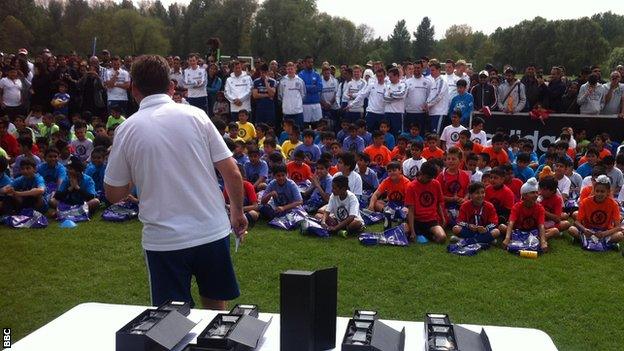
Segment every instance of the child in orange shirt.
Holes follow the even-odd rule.
[[[292,180],[297,184],[301,184],[305,182],[312,177],[312,173],[311,168],[304,162],[306,157],[304,150],[297,150],[294,154],[294,160],[287,163],[287,172],[288,178]]]
[[[611,190],[610,179],[605,175],[601,175],[596,178],[594,185],[594,195],[580,202],[577,220],[574,225],[570,227],[569,232],[573,237],[582,241],[585,248],[587,240],[601,241],[606,244],[614,244],[623,240],[624,238],[620,224],[621,218],[619,206],[615,200],[610,196]],[[617,246],[612,247],[617,249]]]
[[[438,138],[437,134],[431,133],[426,136],[426,146],[422,153],[422,157],[428,160],[437,159],[444,159],[444,150],[438,147]]]
[[[435,166],[428,161],[423,164],[416,179],[410,182],[406,190],[405,203],[408,207],[408,222],[410,230],[410,240],[415,239],[416,235],[423,236],[417,241],[426,243],[428,239],[441,243],[446,240],[446,235],[443,227],[445,226],[443,208],[444,203],[441,186],[438,181],[434,179],[437,175],[437,170]]]
[[[490,161],[489,166],[493,168],[499,165],[508,164],[509,162],[509,157],[507,152],[504,148],[504,142],[505,138],[503,134],[497,133],[492,137],[491,144],[492,146],[484,148],[483,152],[488,154],[490,157]]]
[[[372,195],[368,206],[368,210],[382,212],[387,203],[380,199],[385,197],[388,202],[393,202],[399,205],[403,205],[405,197],[405,193],[407,186],[410,182],[402,173],[400,164],[396,161],[388,164],[387,169],[388,177],[382,181],[377,189]]]
[[[384,144],[384,134],[380,131],[373,131],[373,144],[368,146],[364,149],[364,153],[368,154],[371,160],[370,167],[375,168],[378,166],[384,167],[390,163],[391,159],[391,153],[388,149]]]
[[[460,208],[457,223],[452,229],[453,234],[463,239],[474,239],[479,243],[489,243],[493,241],[500,235],[500,231],[497,229],[498,221],[496,210],[492,204],[485,200],[485,185],[480,182],[470,184],[468,191],[470,200],[463,203]],[[450,241],[453,241],[453,236]]]
[[[407,157],[407,146],[408,142],[407,138],[403,137],[404,136],[399,136],[397,139],[397,144],[393,149],[391,153],[391,159],[395,161],[403,162]]]

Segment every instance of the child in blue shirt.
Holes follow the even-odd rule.
[[[363,194],[371,195],[379,186],[379,181],[377,173],[372,169],[369,166],[371,160],[369,155],[363,152],[357,153],[357,172],[360,176],[362,180],[362,186]]]
[[[104,163],[106,154],[106,149],[100,146],[98,146],[92,151],[91,156],[91,162],[87,166],[84,173],[93,179],[97,196],[101,199],[105,199],[104,192],[104,177],[106,169],[106,164]]]
[[[68,169],[68,175],[63,181],[55,193],[54,197],[50,202],[51,207],[57,208],[60,201],[68,205],[80,205],[86,202],[89,208],[90,214],[97,209],[100,203],[96,193],[95,184],[92,178],[84,173],[85,166],[79,158],[72,156],[69,164],[67,165]]]
[[[587,161],[578,167],[576,171],[582,178],[584,178],[592,174],[592,170],[599,160],[599,154],[598,150],[594,147],[589,147],[585,155]]]
[[[45,184],[43,179],[40,175],[36,173],[36,162],[31,158],[25,158],[21,161],[20,168],[21,176],[17,177],[9,184],[0,189],[0,196],[5,196],[5,200],[1,202],[3,207],[2,213],[17,213],[22,209],[31,208],[39,211],[45,213],[47,209],[44,196],[45,190]]]
[[[70,96],[67,92],[68,88],[66,82],[60,82],[58,88],[59,91],[53,96],[52,103],[54,110],[53,114],[56,115],[61,114],[68,117]]]
[[[348,151],[356,153],[362,152],[365,147],[365,142],[363,138],[357,134],[357,129],[356,125],[352,124],[349,127],[349,135],[345,138],[342,143],[342,147],[344,151]]]
[[[514,175],[514,177],[520,179],[524,183],[529,179],[535,176],[533,169],[529,167],[530,159],[530,155],[525,152],[520,152],[516,158],[516,163],[512,164]]]
[[[424,139],[420,135],[420,131],[419,126],[417,122],[412,122],[410,126],[409,132],[404,132],[399,136],[406,138],[409,144],[410,143],[417,142],[424,143]]]
[[[332,178],[328,173],[330,162],[326,159],[320,159],[317,163],[315,172],[311,179],[312,186],[302,195],[307,199],[303,205],[307,212],[313,213],[328,203],[332,190]]]
[[[365,120],[361,119],[360,119],[356,121],[357,133],[364,141],[365,146],[370,146],[373,142],[373,138],[371,133],[367,131],[367,128]]]
[[[296,152],[300,150],[305,153],[305,163],[311,167],[315,167],[314,166],[319,159],[321,154],[319,147],[314,143],[314,131],[309,129],[303,131],[303,143],[295,147],[294,151]]]
[[[391,150],[395,147],[396,141],[394,136],[390,132],[389,134],[390,129],[390,125],[388,121],[384,120],[381,120],[379,130],[383,133],[385,146],[390,150]]]
[[[456,110],[461,110],[461,118],[460,122],[464,127],[468,127],[470,119],[474,106],[474,101],[473,97],[470,93],[466,92],[467,88],[467,83],[465,79],[461,79],[456,82],[458,96],[457,94],[451,101],[448,114],[450,115]]]
[[[8,161],[4,156],[0,156],[0,210],[4,209],[3,208],[3,202],[5,198],[5,195],[1,194],[1,189],[2,189],[6,186],[11,184],[12,180],[8,173],[7,166],[8,168]]]
[[[295,182],[287,178],[287,171],[285,165],[276,165],[272,171],[274,179],[268,185],[261,200],[260,212],[268,220],[284,215],[289,211],[303,204],[302,197],[298,187]]]
[[[49,194],[53,193],[60,185],[66,176],[66,168],[58,162],[58,160],[60,153],[56,147],[51,146],[46,149],[45,156],[45,162],[39,164],[37,168],[37,173],[42,176],[46,185],[46,192]]]
[[[264,190],[267,185],[268,171],[269,171],[267,162],[260,158],[260,153],[258,149],[253,147],[249,147],[248,152],[249,162],[245,163],[244,168],[246,175],[247,179],[254,187],[256,191]]]
[[[41,159],[32,153],[33,141],[30,137],[26,136],[22,136],[18,138],[18,142],[20,150],[20,155],[17,156],[13,165],[12,171],[14,179],[15,178],[19,177],[21,168],[20,166],[22,159],[31,159],[35,161],[36,167],[41,163]]]

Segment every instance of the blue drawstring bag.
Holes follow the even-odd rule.
[[[367,226],[382,222],[384,219],[384,214],[380,212],[375,212],[371,211],[366,208],[360,210],[360,214],[363,220],[365,225]]]
[[[489,244],[485,243],[480,243],[473,239],[463,239],[458,242],[447,246],[447,251],[450,253],[462,256],[472,256],[476,255],[479,251],[484,250],[489,248]]]
[[[8,216],[5,218],[4,223],[8,226],[12,228],[46,228],[48,225],[48,219],[44,215],[39,212],[32,209],[23,209],[18,215]]]
[[[131,220],[137,218],[139,210],[138,204],[134,203],[130,201],[123,201],[112,205],[103,211],[102,216],[102,220],[106,221],[117,222],[121,222]]]
[[[267,223],[274,228],[289,230],[296,229],[300,224],[307,216],[304,209],[301,207],[297,207],[278,217],[273,218],[272,220]]]
[[[609,241],[610,237],[604,238],[598,238],[593,235],[589,238],[582,234],[581,235],[581,246],[584,250],[598,252],[603,252],[615,249],[617,248],[617,245]]]
[[[61,222],[66,220],[70,220],[74,222],[80,222],[89,221],[89,211],[88,206],[86,202],[82,204],[78,205],[69,205],[59,201],[57,208],[57,221]]]
[[[393,222],[403,222],[407,220],[407,215],[403,208],[404,208],[403,204],[393,201],[391,201],[386,204],[383,211],[385,222],[383,227],[389,228]]]
[[[512,232],[510,244],[508,246],[507,250],[512,253],[519,253],[519,251],[524,250],[542,252],[540,244],[539,234],[538,230],[522,231],[517,229]]]
[[[309,213],[314,213],[316,212],[325,204],[322,199],[312,197],[304,203],[303,208]]]
[[[569,213],[578,210],[578,200],[572,199],[568,199],[568,200],[564,202],[564,212]]]
[[[364,233],[360,234],[359,239],[360,243],[367,246],[374,245],[408,246],[409,244],[408,239],[406,233],[407,233],[405,225],[400,225],[393,228],[388,229],[381,233]]]
[[[329,238],[329,234],[328,230],[323,227],[318,219],[308,216],[304,220],[300,222],[300,233],[303,235],[312,235],[317,236],[323,238]]]
[[[306,180],[304,182],[297,184],[298,187],[301,194],[302,192],[302,194],[308,191],[312,186],[312,185],[311,181],[307,180]]]
[[[363,191],[362,195],[358,196],[359,206],[360,204],[360,209],[364,209],[368,208],[370,201],[371,196],[372,198],[372,192],[368,190],[363,190]]]

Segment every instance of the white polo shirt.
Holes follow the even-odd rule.
[[[128,101],[127,90],[120,87],[114,87],[112,88],[107,88],[107,95],[109,101]],[[128,83],[130,82],[130,77],[128,72],[121,68],[118,71],[115,83],[117,84]],[[113,78],[115,74],[115,69],[111,68],[106,71],[105,77],[105,81],[109,81]]]
[[[0,89],[2,89],[2,100],[6,106],[13,107],[20,106],[22,102],[21,101],[21,97],[22,83],[20,79],[11,80],[7,77],[3,77],[5,78],[0,79]]]
[[[217,181],[214,164],[232,156],[223,139],[204,111],[190,105],[176,104],[167,94],[157,94],[146,97],[141,101],[139,110],[117,128],[105,175],[104,182],[112,186],[124,186],[131,182],[137,186],[139,198],[139,218],[143,224],[143,246],[146,250],[161,251],[172,251],[201,245],[219,240],[229,235],[231,226],[225,210],[225,202]]]

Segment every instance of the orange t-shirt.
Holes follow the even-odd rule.
[[[403,203],[405,198],[405,193],[410,180],[401,174],[401,178],[396,183],[389,177],[383,180],[377,189],[380,194],[385,194],[388,201],[393,201]]]
[[[428,160],[437,158],[439,159],[443,159],[444,157],[444,150],[443,150],[438,147],[433,151],[431,151],[429,147],[425,147],[422,152],[421,156],[424,158]]]
[[[578,214],[578,219],[582,224],[584,226],[589,229],[598,229],[605,230],[613,228],[615,226],[620,224],[621,218],[619,207],[616,201],[612,198],[608,197],[601,203],[596,202],[594,196],[591,196],[580,202]]]
[[[605,157],[611,155],[611,153],[608,149],[604,148],[599,152],[599,159],[601,160]],[[587,160],[586,156],[582,156],[579,160],[578,165],[579,166],[587,162]],[[574,159],[573,157],[572,159]]]
[[[406,158],[406,151],[401,151],[398,146],[395,146],[392,151],[391,154],[391,158],[392,160],[396,160],[402,163]]]
[[[296,183],[299,184],[310,178],[312,174],[311,168],[306,164],[297,165],[295,161],[292,161],[287,164],[287,176]]]
[[[593,186],[591,185],[585,186],[587,187],[582,188],[579,198],[579,204],[585,199],[593,195]]]
[[[385,166],[391,162],[391,152],[387,147],[383,145],[379,147],[373,146],[375,145],[370,145],[364,149],[364,153],[366,153],[371,158],[371,162],[375,163],[378,165]]]
[[[490,157],[490,162],[489,166],[493,168],[500,165],[507,164],[509,163],[509,157],[507,153],[504,149],[499,150],[498,152],[493,149],[493,147],[487,147],[482,150],[482,152],[487,153]]]
[[[334,174],[338,172],[338,170],[337,166],[333,165],[335,166],[330,166],[329,170],[328,168],[328,173],[333,176]]]
[[[471,152],[477,154],[483,152],[484,147],[481,145],[477,143],[473,143],[473,145],[472,150],[467,150],[462,146],[460,142],[457,142],[455,146],[461,149],[464,153],[469,152]]]

